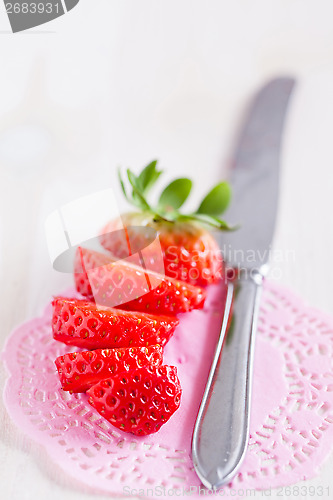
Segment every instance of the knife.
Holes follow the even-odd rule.
[[[289,99],[295,84],[293,78],[278,78],[271,81],[261,89],[254,100],[244,124],[234,159],[230,180],[233,192],[233,201],[225,216],[230,222],[239,224],[241,228],[236,231],[219,235],[218,239],[221,251],[227,259],[227,266],[237,270],[237,279],[229,282],[223,321],[218,342],[194,429],[192,441],[192,457],[195,470],[202,483],[209,489],[216,489],[230,481],[237,471],[245,455],[249,436],[249,421],[254,343],[262,282],[268,270],[268,260],[275,223],[278,195],[279,168],[282,133]],[[232,317],[231,326],[226,334],[230,313]]]

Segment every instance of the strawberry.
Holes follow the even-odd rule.
[[[152,215],[136,213],[125,213],[120,218],[110,221],[104,228],[100,237],[101,244],[118,258],[123,259],[141,249],[145,248],[145,262],[149,269],[156,270],[161,267],[160,257],[162,260],[165,275],[194,285],[205,286],[224,278],[224,264],[218,244],[209,231],[196,222],[180,221],[172,223],[157,219]],[[161,257],[156,246],[146,246],[149,241],[143,231],[139,229],[140,224],[144,227],[153,229],[155,234],[159,237]]]
[[[202,308],[205,300],[205,292],[200,288],[159,274],[134,265],[127,261],[115,261],[97,252],[88,249],[78,248],[75,264],[75,278],[77,290],[90,299],[94,299],[99,304],[107,306],[118,306],[123,309],[170,315],[187,312],[195,308]]]
[[[120,373],[126,373],[141,367],[150,366],[159,367],[162,362],[162,347],[157,345],[155,346],[112,349],[99,349],[92,351],[75,352],[63,355],[56,358],[55,363],[58,371],[61,384],[65,391],[80,392],[84,392],[93,385],[97,383],[101,380]]]
[[[131,312],[109,308],[99,308],[92,302],[82,300],[57,297],[53,301],[53,316],[52,325],[54,338],[68,345],[74,345],[85,349],[145,346],[158,344],[164,346],[170,338],[179,322],[175,317],[158,316],[137,312]]]
[[[164,271],[167,276],[199,286],[205,286],[224,278],[224,264],[218,244],[205,226],[221,230],[231,230],[226,222],[217,217],[224,212],[229,203],[231,194],[229,185],[225,182],[219,182],[204,198],[196,211],[188,215],[180,214],[179,209],[189,196],[192,186],[191,180],[186,178],[180,178],[173,181],[163,190],[156,207],[148,203],[146,195],[158,179],[162,172],[156,169],[157,162],[153,161],[137,176],[128,168],[127,177],[132,189],[130,196],[120,175],[119,175],[121,186],[126,199],[142,211],[124,214],[120,218],[110,221],[103,229],[100,236],[101,244],[115,256],[122,259],[144,248],[146,253],[145,264],[149,269],[161,272],[160,258],[164,267]],[[159,238],[160,248],[158,253],[155,245],[149,245],[152,230]]]
[[[162,425],[166,423],[174,412],[178,409],[180,404],[181,390],[176,367],[164,365],[158,368],[150,366],[135,370],[125,374],[118,373],[113,377],[99,382],[88,390],[89,402],[100,414],[116,427],[126,432],[130,432],[136,435],[146,435],[158,431]]]

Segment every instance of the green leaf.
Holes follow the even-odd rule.
[[[128,168],[126,171],[128,179],[130,183],[133,188],[138,189],[138,183],[136,175]]]
[[[130,200],[129,200],[126,190],[121,174],[121,170],[122,169],[118,168],[118,178],[124,195],[127,201],[132,201]]]
[[[151,208],[143,195],[142,195],[139,184],[138,179],[133,172],[132,173],[130,169],[127,169],[127,176],[130,183],[133,189],[133,203],[143,210],[151,210]]]
[[[206,214],[195,214],[197,220],[201,222],[212,226],[222,230],[231,231],[235,230],[239,227],[237,226],[229,226],[228,223],[221,219],[217,217]]]
[[[223,220],[216,217],[205,214],[201,214],[195,213],[194,214],[184,215],[180,215],[177,220],[189,220],[196,221],[200,223],[208,225],[221,230],[229,231],[233,231],[239,228],[237,227],[239,226],[230,226]]]
[[[224,212],[228,206],[230,202],[231,196],[231,190],[230,185],[226,182],[221,182],[214,187],[205,197],[202,201],[196,213],[203,214],[207,214],[213,216],[218,216]]]
[[[141,191],[145,196],[156,182],[161,174],[162,174],[162,171],[158,171],[156,168],[157,164],[157,160],[154,160],[144,168],[138,177],[138,181]]]
[[[187,178],[180,178],[171,182],[163,191],[158,202],[158,206],[167,209],[171,207],[176,210],[181,207],[188,197],[190,193],[192,186],[192,181]]]
[[[126,171],[129,183],[132,189],[129,194],[123,179],[119,168],[118,175],[121,188],[127,201],[143,211],[149,212],[158,220],[171,223],[178,221],[195,221],[201,224],[220,230],[231,231],[239,228],[229,226],[226,222],[217,216],[227,207],[230,200],[231,194],[229,184],[224,181],[215,186],[206,196],[202,202],[197,212],[188,215],[180,213],[179,209],[189,196],[192,186],[192,181],[187,178],[179,178],[173,181],[163,190],[157,207],[151,207],[146,198],[146,194],[151,187],[155,184],[162,172],[157,170],[157,161],[155,160],[146,166],[137,177],[130,169]]]

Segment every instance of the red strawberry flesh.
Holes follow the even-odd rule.
[[[158,368],[152,367],[147,367],[135,370],[125,374],[118,374],[114,377],[100,381],[88,390],[89,402],[103,417],[120,430],[142,436],[156,432],[165,424],[180,405],[181,389],[176,367],[164,365]]]
[[[224,277],[224,264],[220,249],[212,234],[200,225],[194,222],[178,222],[173,223],[155,220],[153,215],[150,216],[144,213],[130,212],[110,221],[103,229],[100,236],[100,241],[103,247],[109,251],[115,258],[123,259],[142,249],[146,255],[145,261],[148,268],[159,272],[163,264],[167,276],[198,286],[205,286],[218,281]],[[159,253],[156,246],[150,243],[149,238],[154,233],[158,235],[159,245]]]
[[[100,253],[87,249],[79,248],[76,254],[75,271],[75,279],[77,290],[83,295],[101,305],[122,307],[122,309],[148,312],[156,314],[173,315],[186,312],[203,307],[205,298],[205,291],[200,288],[142,268],[132,264],[126,260],[116,261]]]
[[[142,347],[111,349],[99,349],[92,351],[88,351],[69,353],[58,357],[55,361],[62,387],[65,391],[80,392],[85,392],[88,388],[102,380],[120,373],[127,373],[139,368],[148,366],[157,367],[161,365],[162,361],[162,346],[151,346],[149,347]]]
[[[54,339],[69,345],[80,347],[84,349],[96,349],[140,346],[145,347],[158,344],[164,346],[170,338],[179,322],[175,317],[160,316],[117,309],[99,307],[91,301],[72,299],[57,296],[53,301],[53,315],[52,326]]]

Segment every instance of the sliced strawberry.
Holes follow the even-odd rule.
[[[64,390],[75,392],[85,392],[87,389],[101,380],[120,373],[129,372],[138,368],[149,366],[159,367],[162,362],[162,347],[157,345],[156,346],[112,349],[100,349],[92,351],[86,351],[66,354],[57,358],[55,362],[58,371],[61,384]]]
[[[145,435],[153,433],[159,430],[161,426],[167,422],[171,416],[180,407],[181,388],[176,367],[164,365],[158,368],[154,367],[146,367],[124,374],[118,374],[111,378],[99,382],[88,390],[89,402],[100,414],[116,427],[126,432],[130,432],[137,435]]]
[[[143,248],[146,255],[147,268],[157,271],[161,270],[161,263],[167,276],[198,286],[205,286],[218,281],[224,277],[224,264],[220,248],[211,233],[196,221],[176,221],[172,224],[164,220],[157,220],[153,214],[130,212],[110,221],[103,229],[100,236],[100,241],[103,247],[109,251],[118,259],[123,259]],[[156,233],[159,239],[159,253],[156,249],[156,245],[151,245],[149,239],[151,232]]]
[[[163,314],[175,314],[187,312],[197,308],[202,308],[205,300],[205,292],[201,288],[149,271],[125,261],[115,261],[100,253],[87,249],[79,248],[76,254],[75,269],[75,279],[77,290],[89,299],[93,299],[99,304],[113,307],[117,306],[127,310],[132,310]]]
[[[58,297],[53,300],[53,317],[52,326],[54,339],[62,342],[68,345],[72,345],[87,349],[145,346],[158,344],[164,346],[170,338],[179,322],[177,318],[162,316],[158,316],[137,312],[124,311],[119,309],[97,307],[94,303],[88,301]]]

